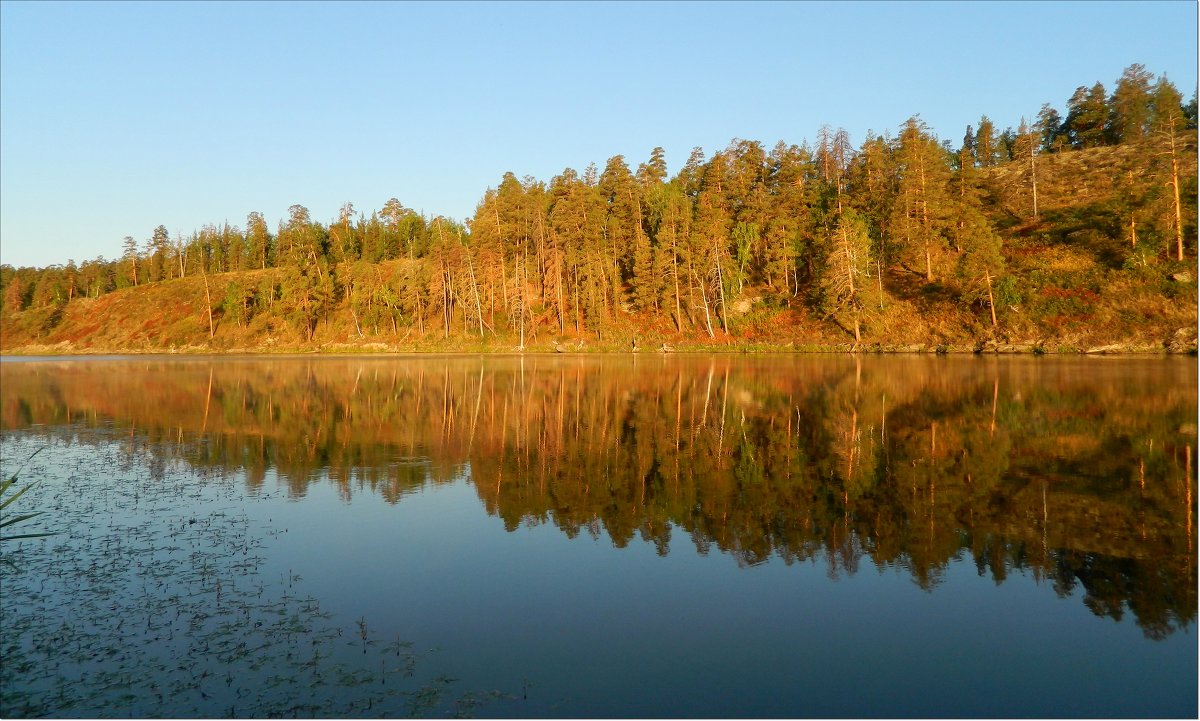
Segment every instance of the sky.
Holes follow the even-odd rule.
[[[1102,82],[1110,92],[1124,69],[1135,62],[1166,76],[1190,99],[1197,86],[1197,3],[1190,0],[1150,2],[899,2],[435,3],[211,2],[61,3],[0,1],[0,262],[20,267],[118,257],[127,234],[144,243],[158,224],[186,237],[207,223],[243,226],[250,211],[262,212],[273,231],[293,203],[307,206],[314,221],[331,222],[346,201],[368,215],[393,197],[419,212],[464,220],[507,171],[541,180],[622,154],[633,169],[661,145],[673,176],[697,145],[710,156],[737,138],[773,144],[811,142],[822,124],[846,128],[855,147],[871,132],[896,134],[904,120],[917,113],[937,136],[959,145],[967,126],[986,114],[1002,130],[1050,103],[1062,113],[1075,87]]]

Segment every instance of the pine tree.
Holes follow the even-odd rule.
[[[865,224],[854,210],[846,208],[838,216],[836,224],[825,241],[824,270],[821,280],[821,306],[827,317],[849,317],[856,343],[861,342],[861,326],[865,313],[871,305],[865,297],[873,290],[869,278],[873,263],[870,250],[871,242]]]
[[[271,240],[267,224],[261,213],[256,211],[248,214],[246,221],[246,252],[251,264],[264,269],[268,268],[268,263],[271,245]]]
[[[713,188],[702,190],[697,200],[689,246],[691,280],[699,294],[705,315],[705,326],[710,338],[714,336],[713,322],[715,315],[725,332],[730,332],[727,315],[728,272],[731,266],[727,247],[731,219],[718,189],[720,185],[715,183]]]
[[[1182,95],[1170,81],[1164,76],[1159,77],[1151,91],[1148,104],[1147,135],[1162,131],[1170,126],[1173,121],[1177,129],[1184,129],[1188,125],[1182,105]]]
[[[895,240],[901,251],[901,260],[914,266],[923,265],[927,283],[935,280],[934,266],[945,245],[944,227],[949,210],[946,195],[946,188],[949,172],[941,147],[918,118],[913,117],[903,126],[895,156],[898,178],[890,223]]]
[[[660,302],[662,306],[672,309],[672,315],[677,330],[682,330],[685,317],[690,320],[690,305],[686,307],[683,301],[685,289],[689,287],[687,280],[689,238],[691,234],[692,211],[691,202],[676,180],[662,187],[652,197],[652,223],[655,241],[654,252],[655,275],[659,278]]]
[[[650,265],[649,243],[644,231],[642,202],[639,188],[623,157],[619,155],[609,159],[599,181],[597,189],[605,203],[604,237],[614,259],[625,260],[620,264],[623,279],[629,283],[635,298],[651,302],[654,295],[649,275]]]
[[[1068,143],[1062,119],[1057,110],[1047,103],[1043,105],[1038,115],[1037,121],[1034,127],[1039,134],[1040,145],[1043,152],[1059,152]]]
[[[667,168],[665,160],[665,150],[661,147],[655,147],[652,151],[650,159],[638,167],[636,176],[639,183],[645,191],[663,183],[667,176]]]
[[[125,236],[123,240],[123,251],[122,260],[127,265],[128,271],[126,277],[127,281],[126,285],[137,286],[139,273],[138,264],[139,253],[138,255],[137,241],[132,236]]]
[[[1089,89],[1083,86],[1078,87],[1068,102],[1068,114],[1065,123],[1070,141],[1073,147],[1080,149],[1099,147],[1105,143],[1107,121],[1109,112],[1104,85],[1098,82]]]
[[[164,225],[159,225],[154,230],[151,237],[146,244],[147,271],[150,282],[156,282],[166,278],[166,265],[170,247],[169,233]]]
[[[976,207],[966,206],[963,215],[962,251],[955,271],[962,289],[960,296],[969,304],[985,300],[990,311],[992,324],[995,328],[998,323],[995,308],[994,286],[1004,275],[1004,264],[1001,240],[985,217]]]
[[[876,294],[881,304],[884,298],[883,281],[883,269],[896,249],[891,224],[896,194],[897,173],[895,167],[895,152],[886,138],[868,134],[850,172],[850,204],[866,224],[872,240],[872,255],[875,261]],[[960,156],[960,181],[958,187],[959,196],[973,192],[977,173],[971,153],[963,152]]]
[[[1111,108],[1108,123],[1109,136],[1114,143],[1122,143],[1140,141],[1148,136],[1151,117],[1151,84],[1152,76],[1141,64],[1134,64],[1126,68],[1117,83],[1111,98]]]
[[[1039,220],[1037,174],[1037,166],[1038,134],[1035,129],[1029,126],[1024,116],[1022,116],[1018,130],[1013,142],[1012,159],[1020,163],[1028,179],[1031,214],[1034,221]]]
[[[813,187],[807,176],[813,171],[811,159],[806,151],[794,145],[788,146],[781,142],[776,145],[768,159],[769,171],[767,180],[768,198],[764,231],[762,237],[762,272],[768,287],[780,290],[792,297],[798,292],[798,280],[796,276],[796,262],[812,219],[810,211]]]
[[[980,118],[975,136],[975,158],[979,167],[986,168],[994,166],[999,158],[999,141],[992,121],[985,115]]]

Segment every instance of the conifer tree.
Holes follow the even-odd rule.
[[[1151,116],[1151,84],[1152,76],[1141,64],[1134,64],[1126,68],[1117,83],[1111,98],[1111,106],[1108,124],[1109,136],[1114,143],[1120,143],[1140,141],[1148,136]]]
[[[896,198],[895,187],[897,176],[895,169],[895,153],[886,139],[869,133],[850,171],[850,203],[864,222],[872,239],[872,256],[876,265],[874,271],[877,298],[881,304],[884,297],[883,282],[883,269],[894,251],[892,239],[892,208]],[[959,186],[959,196],[971,192],[974,187],[975,168],[972,153],[964,153],[960,158],[960,172],[965,176]]]
[[[1151,91],[1148,104],[1147,135],[1165,130],[1174,122],[1178,130],[1186,127],[1187,123],[1182,105],[1182,96],[1174,85],[1163,75],[1158,78]]]
[[[638,166],[636,177],[643,190],[648,190],[665,182],[667,175],[667,166],[665,160],[665,150],[661,147],[656,147],[652,150],[650,160]]]
[[[123,252],[122,259],[127,268],[126,285],[131,285],[135,287],[138,285],[138,250],[136,240],[130,236],[125,236],[123,240]]]
[[[768,287],[780,290],[787,295],[794,296],[798,291],[798,280],[796,276],[796,260],[803,244],[806,229],[811,222],[810,210],[812,185],[808,180],[808,174],[812,172],[811,160],[805,151],[794,145],[788,146],[781,141],[773,149],[768,160],[770,168],[767,181],[769,197],[765,214],[765,229],[762,235],[762,273]]]
[[[903,126],[895,156],[898,177],[890,224],[901,253],[901,262],[923,267],[926,281],[933,282],[935,278],[934,266],[945,244],[944,225],[949,210],[946,197],[946,183],[950,171],[944,160],[941,147],[918,118],[913,116]]]
[[[963,213],[962,251],[956,267],[956,274],[962,289],[961,296],[968,304],[985,300],[991,315],[991,324],[995,328],[998,324],[995,306],[994,286],[1004,275],[1004,264],[1001,240],[983,214],[975,206],[966,206]]]
[[[170,249],[169,233],[164,225],[159,225],[153,231],[147,245],[148,274],[152,283],[167,278],[167,260]]]
[[[861,327],[864,314],[872,304],[865,298],[873,290],[869,278],[873,265],[870,248],[871,244],[865,224],[854,210],[845,208],[838,216],[836,224],[825,241],[824,270],[821,280],[821,306],[827,317],[849,317],[856,343],[861,342]]]
[[[689,287],[687,271],[689,267],[689,240],[691,233],[692,209],[689,198],[677,182],[673,181],[669,184],[661,186],[659,192],[652,196],[653,220],[655,239],[655,269],[661,269],[657,276],[663,280],[660,284],[660,299],[663,306],[673,309],[672,315],[677,330],[682,330],[685,317],[690,319],[690,306],[683,303],[684,294]]]
[[[714,317],[725,331],[729,332],[726,300],[729,290],[727,286],[730,264],[727,245],[731,220],[719,191],[719,184],[714,184],[713,189],[702,190],[697,200],[689,247],[692,281],[699,295],[705,316],[705,326],[710,338],[714,336]]]
[[[271,239],[267,224],[261,213],[256,211],[248,214],[246,221],[246,250],[248,259],[252,259],[252,264],[264,269],[268,267],[269,256],[271,247]]]
[[[1065,123],[1070,141],[1074,148],[1083,149],[1103,146],[1105,141],[1107,120],[1109,112],[1105,88],[1102,83],[1097,82],[1090,88],[1079,86],[1068,102],[1068,113]]]
[[[1046,102],[1039,112],[1035,128],[1039,134],[1040,148],[1043,152],[1060,152],[1068,141],[1063,125],[1063,121],[1057,110]]]
[[[979,167],[986,168],[994,166],[997,162],[999,157],[999,142],[994,125],[989,118],[985,115],[979,119],[974,143],[975,159]]]

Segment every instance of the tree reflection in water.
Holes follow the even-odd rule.
[[[177,460],[228,474],[242,473],[254,493],[271,469],[297,498],[313,483],[333,483],[345,498],[368,489],[394,503],[411,491],[468,476],[486,508],[510,529],[549,522],[568,535],[606,536],[620,548],[639,538],[665,555],[682,541],[704,555],[714,548],[747,566],[770,559],[823,562],[831,577],[855,573],[863,563],[904,568],[923,589],[934,589],[951,561],[968,555],[999,584],[1013,571],[1025,572],[1065,596],[1081,586],[1084,603],[1097,615],[1118,619],[1130,612],[1147,636],[1159,639],[1192,623],[1196,613],[1195,506],[1196,364],[1184,359],[646,356],[614,357],[224,359],[14,362],[0,364],[2,429],[90,440],[120,436],[159,459],[160,470]]]

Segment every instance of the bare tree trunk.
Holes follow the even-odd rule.
[[[557,285],[557,295],[558,311],[560,330],[560,334],[565,333],[565,317],[566,309],[563,294],[563,279],[561,259],[556,263]]]
[[[484,327],[482,319],[482,309],[481,302],[475,275],[473,269],[473,264],[468,250],[467,257],[469,273],[477,311],[479,330],[481,338],[484,336]]]
[[[1039,219],[1037,189],[1036,164],[1035,158],[1036,158],[1035,150],[1036,146],[1031,132],[1030,145],[1030,162],[1032,190],[1033,218],[1036,223]]]
[[[672,242],[672,272],[674,284],[675,308],[675,313],[677,330],[682,332],[682,315],[680,305],[679,278],[678,277],[678,259],[675,246],[675,240],[673,235]]]
[[[919,171],[921,194],[922,224],[924,231],[924,247],[926,263],[926,274],[927,282],[933,282],[934,278],[932,270],[931,258],[930,237],[932,231],[929,219],[924,161],[922,160]]]
[[[352,281],[347,292],[347,305],[351,312],[357,334],[361,340],[364,336],[354,304],[354,291],[358,281]]]
[[[989,308],[990,308],[993,327],[998,327],[996,312],[995,311],[995,304],[992,291],[992,285],[990,279],[990,272],[985,268],[985,280],[987,285],[988,291]]]
[[[448,339],[451,322],[451,306],[452,302],[451,283],[451,276],[448,268],[443,260],[443,276],[444,280],[443,289],[443,295],[444,335]]]
[[[506,241],[503,231],[498,212],[498,203],[496,199],[493,199],[493,203],[494,217],[497,228],[497,235],[500,241],[499,248],[499,252],[501,276],[501,283],[503,304],[506,310],[508,308],[507,283],[504,258]]]
[[[204,282],[206,298],[207,313],[210,335],[210,341],[214,336],[214,325],[210,292],[206,273],[202,266],[202,275]]]
[[[883,310],[883,297],[884,297],[882,285],[882,267],[881,260],[877,259],[877,281],[879,297],[879,304],[880,310]]]
[[[696,283],[700,291],[705,314],[705,322],[706,330],[710,338],[714,338],[715,334],[713,330],[709,309],[709,305],[706,292],[703,283]]]
[[[716,263],[719,297],[721,308],[721,314],[724,330],[728,334],[730,331],[727,316],[727,310],[723,285],[723,278],[720,261],[719,247],[714,244]]]
[[[1184,259],[1182,229],[1182,221],[1177,157],[1176,151],[1174,119],[1172,117],[1169,136],[1171,151],[1171,160],[1172,168],[1171,183],[1173,191],[1177,260],[1181,261]]]
[[[575,324],[577,333],[581,332],[581,310],[580,306],[581,300],[580,296],[578,272],[578,268],[577,266],[573,268],[573,277],[575,288],[574,298],[575,312]]]

